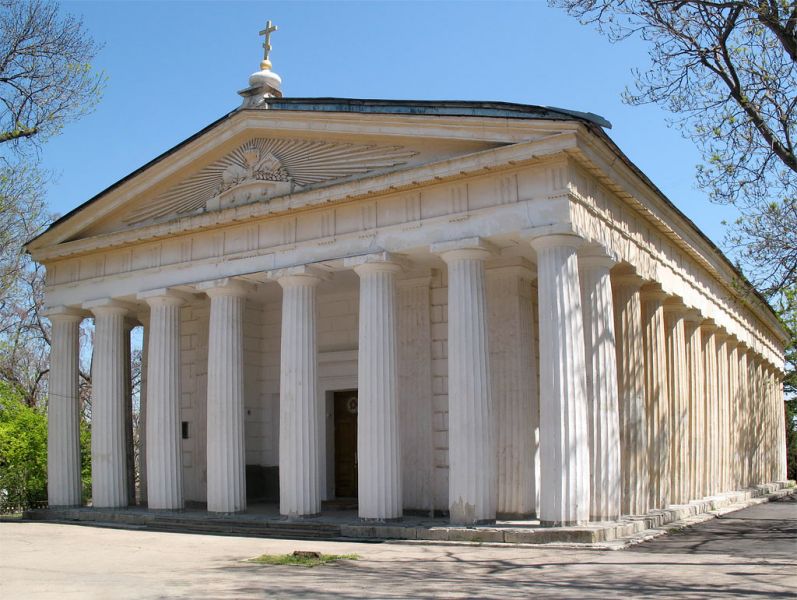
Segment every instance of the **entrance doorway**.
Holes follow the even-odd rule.
[[[334,408],[334,450],[335,496],[339,498],[357,498],[358,492],[357,447],[357,428],[358,394],[357,390],[333,392]]]

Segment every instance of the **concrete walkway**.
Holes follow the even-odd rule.
[[[797,583],[797,504],[793,495],[783,500],[759,505],[620,551],[595,551],[524,547],[432,546],[419,544],[295,541],[120,530],[33,522],[0,522],[0,598],[288,598],[430,598],[488,597],[497,598],[557,597],[566,598],[654,597],[715,598],[793,598]],[[314,568],[255,566],[242,560],[264,553],[287,553],[297,549],[359,554],[362,559]]]

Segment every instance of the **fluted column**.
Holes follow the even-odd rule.
[[[618,377],[621,453],[622,509],[623,514],[639,515],[647,512],[649,505],[649,494],[647,440],[647,410],[645,396],[645,379],[643,334],[640,291],[642,280],[626,270],[619,270],[612,278],[615,313],[615,329],[617,340],[617,373]]]
[[[279,468],[280,490],[280,514],[291,517],[311,516],[321,512],[320,470],[320,416],[317,380],[316,297],[316,289],[322,277],[321,271],[308,267],[296,267],[269,273],[269,277],[278,281],[283,290],[281,348]],[[364,457],[359,456],[361,464]]]
[[[668,383],[671,439],[670,448],[670,469],[671,503],[682,504],[690,501],[690,445],[689,441],[690,429],[689,399],[690,391],[686,335],[684,316],[684,306],[677,302],[665,303],[665,313]]]
[[[717,457],[718,479],[718,491],[724,492],[729,490],[729,467],[728,461],[729,435],[729,426],[728,417],[730,398],[730,388],[728,354],[728,334],[719,329],[716,334],[715,341],[717,352]]]
[[[749,406],[749,377],[748,358],[749,352],[746,346],[741,345],[737,347],[738,363],[738,389],[739,417],[735,422],[737,430],[737,445],[739,475],[740,479],[739,484],[740,490],[750,486],[750,471],[749,448],[751,414]]]
[[[234,280],[225,279],[204,284],[199,287],[210,297],[207,386],[207,509],[211,512],[230,513],[244,511],[246,507],[245,478],[244,396],[244,345],[243,318],[247,288],[241,283]],[[153,367],[154,357],[150,357],[150,373]],[[150,431],[150,454],[152,451],[152,431]]]
[[[776,469],[774,480],[779,481],[785,481],[787,478],[787,452],[786,443],[784,393],[782,377],[778,371],[773,371],[773,375],[775,379],[775,392],[776,425],[778,433],[776,437],[776,442],[778,445],[778,449]]]
[[[727,352],[729,390],[728,399],[728,408],[727,427],[728,443],[726,451],[726,458],[728,466],[728,475],[726,486],[728,490],[737,490],[741,488],[740,466],[741,462],[738,452],[738,432],[737,425],[742,416],[739,410],[738,361],[738,342],[734,337],[729,337],[726,348]]]
[[[717,328],[712,321],[705,321],[702,328],[704,375],[705,420],[704,424],[705,446],[705,480],[706,486],[705,493],[710,496],[716,494],[720,491],[719,480],[720,475],[718,458],[719,436],[718,408],[719,402],[716,339],[716,332]]]
[[[149,433],[149,446],[147,454],[147,471],[148,508],[153,509],[180,509],[184,508],[182,477],[182,461],[180,407],[181,387],[180,364],[180,306],[184,303],[183,298],[165,290],[157,290],[138,295],[150,306],[148,345],[147,355],[151,362],[147,379],[147,398],[146,429]]]
[[[554,234],[534,237],[531,242],[537,254],[540,344],[540,420],[541,490],[539,519],[541,524],[553,526],[583,524],[590,519],[590,474],[583,322],[577,251],[583,240],[577,236]]]
[[[126,398],[125,369],[124,324],[127,308],[109,301],[102,301],[85,305],[95,316],[95,336],[92,365],[92,506],[97,507],[122,507],[128,505],[125,441],[125,404]]]
[[[650,508],[665,508],[669,505],[670,487],[670,449],[669,398],[663,301],[668,297],[655,284],[643,287],[643,306],[645,358],[645,372],[647,407],[648,441],[648,458],[650,485]]]
[[[83,317],[79,311],[62,309],[49,311],[47,315],[52,324],[48,394],[48,502],[50,506],[79,506],[82,502],[81,462],[80,449],[79,346],[80,323]]]
[[[432,359],[430,274],[423,275],[397,281],[397,306],[399,367],[398,376],[400,438],[402,477],[403,507],[427,511],[434,509],[434,491],[433,480],[435,467],[433,433],[432,378],[431,369]]]
[[[434,244],[431,251],[440,253],[448,268],[448,306],[449,440],[449,510],[452,523],[468,525],[493,521],[496,515],[497,497],[494,409],[492,404],[485,290],[484,262],[490,253],[487,245],[479,239]]]
[[[492,392],[497,432],[497,477],[498,497],[497,512],[500,517],[515,518],[536,515],[536,477],[538,460],[539,398],[537,386],[537,365],[533,345],[535,339],[531,297],[534,274],[529,265],[521,263],[491,268],[486,271],[488,295],[490,360]]]
[[[594,521],[615,520],[620,517],[622,496],[620,456],[619,411],[619,395],[617,375],[617,357],[614,322],[614,312],[610,271],[615,261],[594,253],[580,255],[579,262],[582,293],[589,437],[590,449],[590,519]]]
[[[385,252],[346,260],[345,265],[353,267],[360,279],[358,369],[358,508],[360,518],[381,520],[401,518],[402,514],[402,490],[398,411],[398,366],[395,274],[401,270],[401,265]]]
[[[689,453],[690,475],[690,487],[688,499],[692,500],[699,499],[705,496],[705,430],[704,422],[705,418],[704,367],[702,356],[702,337],[700,324],[703,318],[695,311],[689,311],[685,314],[684,323],[684,329],[686,344],[686,359],[688,371]]]

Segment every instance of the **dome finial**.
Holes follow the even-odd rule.
[[[282,97],[281,85],[282,81],[279,75],[271,70],[272,66],[269,56],[272,47],[270,43],[271,34],[279,29],[269,19],[264,30],[259,31],[259,35],[264,36],[263,51],[263,59],[260,63],[260,70],[250,75],[248,88],[239,92],[244,99],[242,107],[254,107],[262,105],[266,98],[278,98]]]

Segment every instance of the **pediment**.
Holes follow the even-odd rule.
[[[369,195],[379,188],[380,176],[391,177],[403,172],[470,157],[502,147],[554,137],[575,127],[572,123],[531,119],[514,121],[510,128],[503,119],[465,119],[443,116],[324,113],[300,111],[260,110],[256,111],[234,111],[158,157],[61,218],[27,246],[32,251],[102,236],[112,245],[112,236],[118,233],[128,239],[133,230],[148,229],[179,220],[190,230],[194,217],[205,226],[214,220],[205,218],[215,213],[222,215],[243,206],[262,214],[256,205],[263,204],[268,214],[272,202],[276,211],[303,206],[304,199],[319,198],[326,187],[345,186],[347,197],[367,188]]]
[[[273,198],[354,176],[397,168],[407,163],[419,153],[412,149],[397,145],[343,143],[316,140],[258,137],[245,142],[227,154],[150,200],[132,208],[123,215],[122,220],[125,224],[135,225],[168,217],[176,217],[269,200]]]

